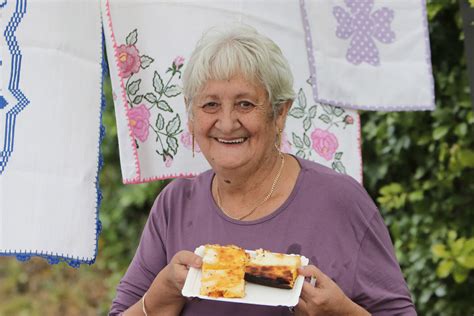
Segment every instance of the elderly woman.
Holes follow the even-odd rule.
[[[407,287],[396,259],[388,232],[376,207],[363,188],[351,178],[337,173],[319,164],[279,152],[279,145],[287,114],[294,98],[293,81],[288,63],[275,43],[247,26],[208,32],[197,45],[183,75],[183,90],[189,114],[189,128],[212,169],[192,179],[177,179],[167,186],[156,199],[147,222],[136,254],[126,274],[121,281],[110,314],[140,315],[288,315],[292,313],[307,315],[416,315]],[[183,298],[181,292],[189,267],[200,268],[202,259],[191,251],[203,244],[234,244],[247,249],[262,248],[276,252],[302,254],[310,259],[310,265],[299,270],[302,276],[315,276],[317,280],[315,287],[305,281],[298,304],[294,309]]]

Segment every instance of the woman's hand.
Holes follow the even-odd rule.
[[[295,314],[299,316],[326,315],[371,315],[361,307],[350,300],[338,286],[335,282],[313,265],[309,265],[299,269],[299,274],[308,277],[315,277],[316,283],[314,287],[308,282],[304,282],[298,305],[295,308]]]
[[[170,262],[163,270],[167,270],[167,283],[175,289],[180,295],[182,289],[190,267],[201,268],[202,262],[202,258],[194,253],[189,251],[183,251],[185,250],[177,252]]]

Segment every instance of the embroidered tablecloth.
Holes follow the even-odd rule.
[[[433,110],[435,105],[433,77],[432,73],[426,7],[425,0],[300,0],[306,7],[309,23],[312,34],[314,71],[312,84],[315,97],[318,102],[355,109],[387,111]]]
[[[22,260],[34,255],[47,258],[50,263],[65,261],[74,266],[95,261],[99,228],[98,211],[100,192],[98,186],[98,172],[100,159],[99,143],[102,133],[101,122],[102,51],[100,5],[96,0],[80,1],[65,1],[61,0],[39,1],[18,0],[14,1],[4,1],[0,8],[1,20],[0,52],[3,102],[0,109],[0,255],[13,255]]]
[[[283,140],[283,150],[321,163],[340,172],[348,174],[362,182],[359,117],[356,111],[322,104],[316,104],[313,100],[306,40],[301,7],[299,1],[256,1],[252,0],[232,1],[169,1],[103,0],[103,6],[107,51],[110,67],[119,138],[120,156],[123,179],[124,183],[137,183],[166,178],[195,175],[210,167],[198,150],[194,160],[191,154],[191,138],[187,128],[184,102],[181,92],[181,74],[196,43],[203,33],[212,26],[236,23],[244,23],[252,26],[275,41],[288,59],[294,75],[297,97],[289,114]]]

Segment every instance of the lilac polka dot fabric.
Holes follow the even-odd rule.
[[[333,14],[338,23],[336,34],[338,38],[346,40],[350,39],[350,43],[346,55],[346,60],[355,65],[358,65],[364,62],[374,66],[379,66],[381,62],[377,45],[376,40],[383,44],[389,44],[394,42],[396,38],[396,33],[390,28],[395,15],[392,9],[385,7],[373,11],[374,0],[345,0],[347,9],[340,6],[335,6],[333,10]]]

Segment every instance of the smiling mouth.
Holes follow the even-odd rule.
[[[229,139],[215,138],[219,143],[226,144],[240,144],[244,142],[249,138],[247,137],[240,137],[242,138]]]

